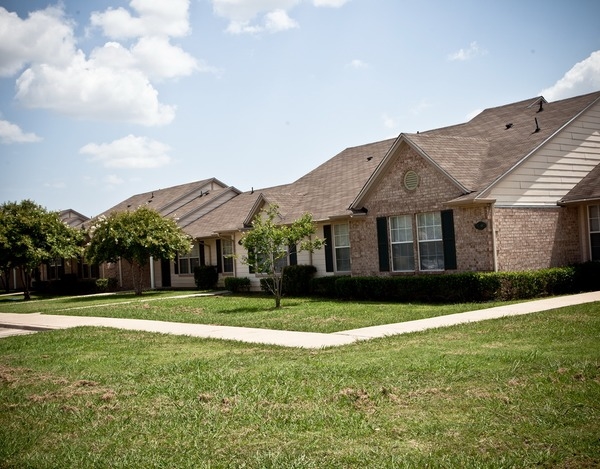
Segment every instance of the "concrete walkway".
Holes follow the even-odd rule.
[[[531,301],[510,305],[400,323],[375,326],[332,333],[316,333],[224,326],[192,324],[147,320],[51,315],[44,315],[39,313],[25,314],[16,314],[0,313],[0,332],[0,338],[10,334],[10,330],[22,333],[37,331],[68,328],[84,326],[105,327],[207,338],[239,341],[244,342],[313,349],[317,349],[345,345],[359,341],[420,331],[428,329],[503,317],[521,315],[590,302],[600,302],[600,291]]]

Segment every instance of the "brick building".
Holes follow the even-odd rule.
[[[256,289],[260,277],[238,260],[243,254],[239,241],[254,216],[264,207],[275,202],[281,210],[281,223],[289,223],[308,211],[317,224],[317,236],[327,240],[326,248],[311,254],[290,252],[286,262],[316,265],[318,275],[402,275],[464,271],[511,271],[543,268],[600,259],[600,92],[549,103],[542,96],[485,110],[466,123],[414,134],[400,134],[397,138],[346,149],[292,184],[243,192],[211,179],[134,196],[104,213],[149,204],[166,216],[176,217],[180,226],[196,240],[191,253],[182,253],[175,261],[153,260],[149,286],[193,287],[193,266],[200,264],[215,265],[222,279],[228,276],[250,277]]]

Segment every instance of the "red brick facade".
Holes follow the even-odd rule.
[[[557,207],[555,208],[496,208],[494,214],[496,229],[498,260],[498,270],[505,271],[526,270],[568,265],[581,261],[581,242],[579,234],[577,208]]]
[[[353,218],[350,222],[350,231],[352,251],[352,275],[389,275],[393,273],[379,271],[376,218],[410,214],[413,218],[419,213],[440,211],[449,209],[453,210],[457,265],[456,271],[492,271],[496,268],[501,271],[527,270],[566,265],[579,261],[581,249],[578,229],[577,210],[562,207],[550,208],[496,208],[491,204],[479,204],[466,207],[449,207],[443,203],[461,195],[461,190],[439,170],[409,146],[404,145],[369,195],[364,199],[367,215]],[[414,191],[407,190],[404,186],[404,176],[409,169],[419,174],[419,185]],[[414,242],[414,258],[418,258],[417,242]],[[417,239],[415,231],[413,238]]]

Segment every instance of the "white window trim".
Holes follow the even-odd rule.
[[[444,271],[443,262],[442,263],[442,268],[430,269],[422,269],[421,248],[421,243],[435,243],[442,242],[442,250],[443,248],[443,237],[441,221],[441,211],[435,211],[433,212],[422,212],[415,214],[417,241],[418,260],[419,272],[440,272]],[[419,234],[420,230],[419,219],[419,215],[426,215],[428,214],[438,214],[439,220],[440,238],[421,240]],[[429,225],[423,225],[426,227]],[[443,257],[443,249],[442,251],[442,255]],[[442,261],[444,260],[442,257]]]
[[[333,255],[333,262],[334,272],[351,272],[352,268],[351,255],[350,230],[348,223],[343,223],[339,224],[332,224],[332,235],[333,247],[332,251]],[[338,249],[348,249],[349,257],[349,269],[345,270],[338,269]],[[337,242],[336,228],[344,225],[347,229],[347,235],[348,245],[339,245]]]
[[[415,241],[414,232],[414,216],[410,214],[402,214],[388,217],[390,248],[390,252],[391,268],[392,272],[415,272],[416,266],[414,252],[414,245]],[[413,269],[395,269],[394,262],[394,251],[393,246],[399,244],[410,245],[412,253],[413,263]],[[411,237],[410,241],[400,241],[394,242],[392,234],[392,225],[391,218],[398,218],[403,217],[408,218],[411,224],[410,228],[411,230]]]

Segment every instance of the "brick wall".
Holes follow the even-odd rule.
[[[579,234],[577,212],[577,208],[556,207],[554,208],[496,208],[495,213],[498,260],[498,268],[502,271],[526,270],[569,265],[580,261],[581,243]]]
[[[442,203],[462,195],[461,190],[441,172],[410,147],[404,144],[371,194],[366,198],[364,206],[369,210],[365,217],[355,217],[350,223],[352,254],[352,275],[389,275],[389,273],[379,273],[376,221],[376,217],[439,211],[449,209]],[[457,255],[457,271],[473,270],[482,271],[493,270],[493,260],[491,210],[489,204],[472,208],[453,208]],[[416,171],[420,178],[419,186],[413,192],[406,189],[403,182],[404,176],[408,170]],[[483,230],[476,230],[473,224],[484,220],[488,226]],[[415,259],[417,254],[415,245]]]

